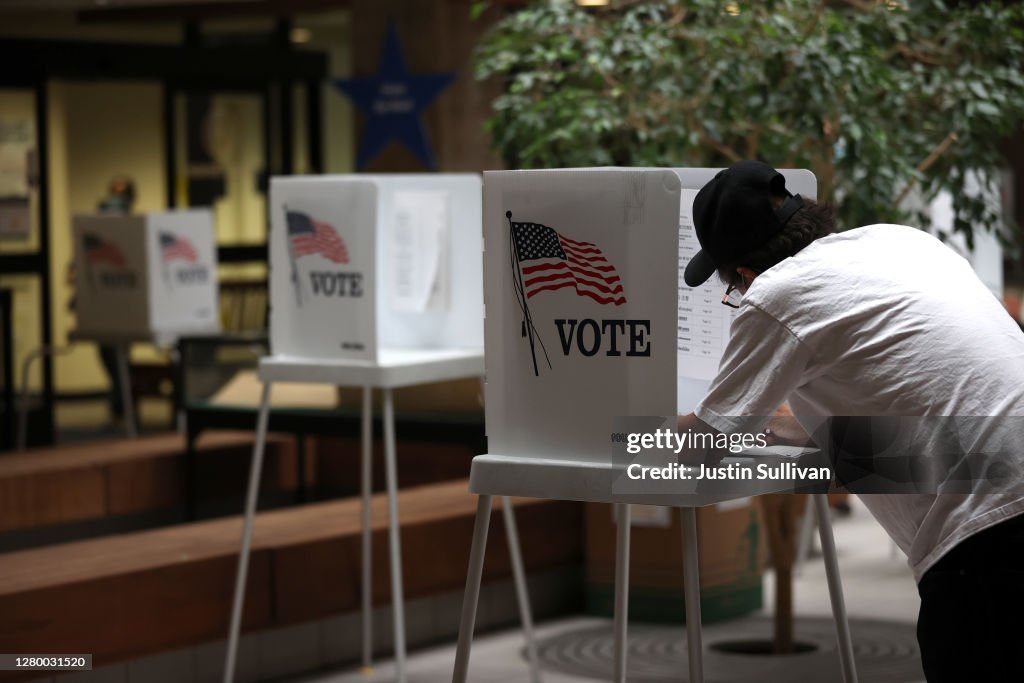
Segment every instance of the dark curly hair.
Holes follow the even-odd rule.
[[[758,273],[762,273],[785,259],[794,255],[817,239],[836,233],[834,209],[829,205],[819,203],[807,198],[803,198],[803,207],[793,215],[783,228],[761,247],[730,263],[718,268],[718,275],[725,284],[736,287],[742,283],[742,278],[737,271],[737,267],[748,267]]]

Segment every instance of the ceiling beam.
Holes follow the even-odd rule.
[[[315,13],[345,8],[350,5],[351,0],[253,0],[249,1],[212,0],[205,2],[176,3],[170,2],[129,7],[98,7],[78,11],[76,15],[79,22],[85,24],[120,23],[144,23],[254,17],[282,17],[302,13]]]

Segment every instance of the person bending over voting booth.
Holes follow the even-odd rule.
[[[1024,657],[1020,657],[1020,610],[1024,603],[1024,429],[1024,335],[965,260],[924,231],[901,225],[869,225],[837,234],[831,209],[791,192],[783,175],[761,162],[743,161],[721,172],[695,196],[693,218],[701,250],[690,258],[685,271],[686,285],[701,286],[717,275],[725,288],[723,303],[738,307],[721,365],[696,410],[679,418],[679,429],[714,434],[761,432],[772,443],[801,441],[808,433],[831,457],[841,483],[856,493],[908,557],[922,598],[917,632],[928,682],[1024,681]],[[769,417],[787,400],[797,421]]]

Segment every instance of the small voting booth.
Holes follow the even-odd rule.
[[[133,215],[79,215],[73,219],[77,338],[158,339],[187,334],[219,331],[217,261],[212,213],[207,210],[185,210]]]
[[[482,349],[483,317],[480,214],[481,180],[476,174],[351,175],[272,178],[271,185],[271,350],[275,356],[378,361],[385,349]]]

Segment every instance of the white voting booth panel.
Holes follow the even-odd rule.
[[[483,312],[479,176],[470,174],[358,175],[279,177],[271,180],[271,344],[273,356],[381,362],[381,353],[389,349],[480,349],[483,345]]]
[[[980,229],[975,231],[973,237],[973,250],[968,244],[963,233],[954,231],[953,195],[942,189],[930,200],[926,200],[918,189],[911,190],[900,204],[900,208],[913,214],[920,212],[929,217],[931,221],[928,232],[942,240],[947,246],[968,261],[979,278],[997,298],[1002,299],[1004,286],[1002,249],[999,237],[996,233]],[[965,177],[964,196],[981,200],[991,209],[1004,215],[1009,215],[1013,212],[1004,201],[1001,186],[1008,184],[1008,178],[987,176],[979,172],[969,172]]]
[[[722,169],[694,168],[690,169],[676,169],[682,184],[679,216],[678,345],[677,368],[677,414],[685,414],[692,411],[703,397],[715,375],[727,342],[731,323],[737,311],[721,304],[725,286],[716,275],[700,287],[688,288],[683,281],[683,270],[690,259],[700,248],[693,226],[692,215],[693,202],[700,189]],[[804,169],[778,169],[786,181],[786,187],[789,192],[811,199],[817,199],[817,181],[812,172]]]
[[[967,244],[963,234],[953,231],[953,207],[952,196],[943,190],[929,205],[932,216],[932,233],[943,233],[948,236],[947,244],[970,262],[977,275],[982,281],[998,298],[1002,299],[1004,286],[1002,249],[997,234],[982,230],[975,231],[973,251]],[[984,184],[976,177],[971,175],[968,192],[983,199],[996,207],[1000,205],[999,188],[993,184]]]
[[[669,415],[676,408],[674,370],[676,313],[672,304],[677,280],[677,229],[680,183],[672,170],[584,169],[484,172],[486,397],[485,405],[489,452],[510,456],[530,456],[544,452],[569,459],[592,459],[595,453],[607,455],[611,418],[622,415]]]
[[[714,278],[700,288],[687,288],[682,281],[682,269],[699,247],[691,222],[692,204],[698,190],[721,169],[625,169],[610,168],[485,172],[484,179],[486,390],[486,421],[490,453],[527,458],[538,454],[583,460],[608,457],[610,428],[615,417],[671,415],[693,410],[714,375],[728,336],[731,313],[720,302],[725,287]],[[783,170],[789,191],[815,198],[817,181],[808,170]]]
[[[207,210],[185,210],[123,216],[93,215],[75,216],[73,220],[77,335],[133,335],[140,336],[216,332],[220,329],[218,309],[217,261],[212,213]]]
[[[452,683],[466,683],[493,495],[512,495],[615,503],[617,516],[612,681],[625,683],[631,502],[680,506],[683,523],[684,589],[686,608],[688,681],[703,682],[698,546],[695,507],[738,497],[685,491],[658,498],[617,496],[613,493],[614,467],[609,461],[609,434],[618,416],[668,416],[692,410],[715,373],[728,336],[731,315],[721,302],[724,285],[713,282],[695,289],[682,284],[682,269],[699,247],[692,227],[692,204],[698,190],[721,169],[629,169],[607,168],[485,172],[484,177],[486,422],[489,454],[474,457],[469,489],[479,496]],[[814,495],[844,682],[857,683],[853,653],[825,495]],[[807,170],[783,171],[789,191],[815,198],[816,178]]]

